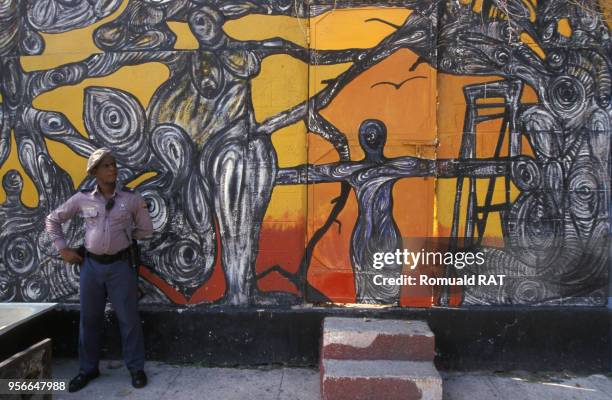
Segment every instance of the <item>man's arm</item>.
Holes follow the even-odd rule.
[[[47,216],[46,220],[45,229],[58,251],[60,251],[68,247],[66,241],[62,228],[62,224],[74,216],[80,210],[77,198],[79,192],[70,198]]]
[[[84,260],[74,249],[68,248],[62,228],[62,224],[74,216],[80,210],[77,197],[79,192],[71,197],[64,203],[48,215],[46,219],[45,229],[63,260],[72,264],[79,264]]]
[[[147,205],[145,201],[140,194],[137,194],[137,200],[135,201],[134,220],[135,225],[132,234],[133,239],[139,240],[151,236],[153,233],[153,227],[151,218],[148,209]]]

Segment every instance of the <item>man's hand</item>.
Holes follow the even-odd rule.
[[[59,252],[62,259],[66,262],[72,264],[79,264],[83,262],[83,259],[74,248],[65,248],[59,251]]]

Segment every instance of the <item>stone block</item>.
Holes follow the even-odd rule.
[[[442,380],[432,362],[414,361],[377,360],[323,360],[321,367],[321,400],[442,400]]]
[[[435,355],[435,338],[426,322],[422,321],[392,320],[356,318],[345,318],[329,317],[324,320],[323,339],[320,359],[381,360],[432,361]]]

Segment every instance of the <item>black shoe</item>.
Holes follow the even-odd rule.
[[[100,374],[98,370],[87,374],[82,372],[78,372],[80,373],[72,379],[69,383],[68,392],[75,392],[80,390],[86,386],[90,381],[98,377]]]
[[[147,385],[147,377],[144,371],[143,370],[139,370],[137,371],[131,371],[132,385],[135,388],[141,388]]]

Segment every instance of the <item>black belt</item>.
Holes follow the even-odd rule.
[[[128,249],[125,249],[111,255],[105,255],[107,254],[101,255],[96,254],[86,251],[86,255],[90,258],[102,264],[110,264],[117,261],[122,260],[128,260]]]

